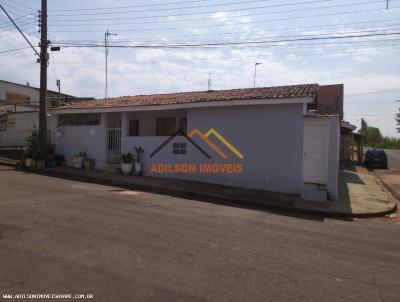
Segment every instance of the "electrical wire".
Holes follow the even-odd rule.
[[[310,4],[323,2],[334,1],[335,0],[316,0],[312,1],[292,3],[253,7],[249,8],[240,8],[220,11],[192,12],[184,13],[180,14],[166,15],[135,16],[133,17],[123,17],[117,16],[118,20],[129,20],[163,18],[173,18],[185,16],[199,15],[203,15],[221,13],[238,12],[252,10],[269,9],[269,8],[289,6],[293,5]],[[381,0],[377,0],[373,1],[361,2],[356,3],[327,6],[313,7],[309,8],[286,10],[245,15],[240,15],[243,16],[266,15],[273,14],[277,14],[291,12],[295,12],[311,10],[326,9],[345,7],[372,4],[381,3]],[[57,19],[57,21],[62,22],[76,22],[99,21],[114,21],[115,17],[110,18],[103,18],[81,19]],[[204,20],[204,18],[197,19],[194,21]],[[141,22],[135,24],[143,24]],[[135,13],[132,10],[131,13]],[[172,21],[178,21],[177,19]],[[49,18],[50,22],[52,20]]]
[[[263,20],[243,22],[227,23],[223,24],[203,25],[180,27],[170,27],[152,28],[130,29],[122,28],[124,29],[117,29],[113,28],[112,30],[116,32],[134,32],[157,31],[162,31],[188,29],[214,28],[242,25],[246,25],[264,23],[269,23],[274,22],[294,20],[332,16],[337,16],[342,15],[353,14],[370,13],[370,12],[386,10],[387,9],[377,8],[375,9],[368,9],[348,11],[342,12],[338,12],[323,14],[311,15],[291,17],[280,18]],[[49,32],[58,33],[68,33],[83,32],[88,33],[99,32],[99,30],[52,30]],[[400,7],[392,7],[391,10],[400,8]]]
[[[222,4],[208,5],[204,5],[184,7],[170,8],[165,8],[146,10],[126,10],[119,12],[112,11],[110,12],[88,13],[70,14],[65,14],[51,15],[54,16],[60,17],[63,16],[82,16],[105,15],[121,14],[138,13],[142,13],[164,11],[187,9],[208,8],[212,7],[229,6],[236,3],[224,3]],[[217,12],[227,12],[249,10],[258,9],[279,7],[288,6],[294,6],[298,5],[319,3],[337,1],[335,0],[313,0],[315,1],[297,2],[293,3],[279,4],[264,6],[255,7],[247,8],[239,8],[230,10],[218,11]],[[173,17],[180,16],[200,14],[215,13],[215,12],[192,12],[190,13],[185,13],[177,15],[172,15]],[[244,1],[235,4],[257,3],[262,2],[269,2],[272,0],[257,0],[253,1]],[[150,16],[156,18],[160,16]],[[167,16],[170,17],[171,15]]]

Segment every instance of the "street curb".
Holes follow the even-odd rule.
[[[373,170],[373,174],[377,180],[378,180],[382,187],[383,187],[388,191],[390,192],[393,197],[396,201],[398,203],[400,203],[400,194],[396,193],[398,192],[396,191],[381,178],[381,176],[374,171]]]
[[[0,166],[6,166],[16,168],[17,166],[17,164],[16,163],[6,162],[0,161]]]
[[[217,195],[207,194],[200,194],[185,190],[178,190],[166,188],[162,188],[148,185],[138,184],[134,184],[130,182],[117,181],[106,178],[100,178],[92,176],[84,176],[62,171],[36,169],[16,168],[16,170],[23,172],[55,177],[72,180],[103,185],[118,187],[125,189],[136,190],[175,197],[190,199],[218,204],[270,211],[278,213],[286,213],[310,215],[315,215],[324,218],[351,219],[356,218],[373,218],[386,216],[397,211],[397,207],[396,202],[393,208],[383,212],[366,213],[358,214],[353,214],[337,212],[331,212],[301,208],[289,207],[284,205],[270,204],[259,202],[249,202],[251,201],[222,197]]]

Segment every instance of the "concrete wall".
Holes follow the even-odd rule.
[[[6,131],[0,131],[0,146],[23,146],[25,143],[25,139],[31,135],[33,130],[38,128],[38,119],[39,117],[38,112],[24,112],[22,113],[10,113],[5,115],[7,119],[7,127]]]
[[[309,119],[321,121],[326,122],[329,126],[329,137],[328,166],[328,183],[327,187],[328,195],[329,199],[336,200],[338,196],[338,182],[340,163],[340,124],[339,117],[333,116],[318,116],[314,117],[307,117],[304,119]]]
[[[102,114],[100,125],[94,126],[63,126],[57,127],[55,135],[56,152],[61,153],[65,156],[68,165],[72,165],[73,156],[74,156],[80,152],[86,152],[89,157],[95,159],[97,168],[106,168],[106,136],[105,132],[106,118],[106,114]]]
[[[243,161],[236,157],[233,153],[214,137],[210,137],[210,140],[223,150],[229,157],[228,161],[222,160],[213,150],[197,137],[193,140],[213,156],[212,160],[207,159],[204,155],[182,137],[177,137],[157,154],[154,158],[150,160],[150,153],[167,138],[163,137],[143,138],[139,137],[123,138],[125,140],[123,152],[132,152],[134,146],[141,146],[145,149],[144,158],[145,173],[150,176],[149,169],[152,163],[226,163],[243,164],[244,170],[243,174],[228,173],[206,174],[158,174],[153,176],[187,179],[228,185],[299,194],[301,189],[302,181],[302,172],[303,106],[299,104],[288,104],[284,105],[252,106],[187,109],[188,133],[195,127],[205,133],[211,128],[215,129],[244,155]],[[187,155],[172,155],[172,142],[187,142]]]

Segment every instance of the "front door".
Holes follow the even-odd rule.
[[[314,121],[310,119],[305,121],[304,125],[303,158],[303,183],[322,184],[328,184],[328,157],[329,127],[328,123],[319,121]]]
[[[106,133],[107,139],[107,162],[111,164],[116,164],[120,162],[121,156],[121,114],[112,114],[108,116]]]

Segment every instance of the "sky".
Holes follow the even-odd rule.
[[[254,87],[254,65],[258,61],[256,87],[309,83],[328,84],[343,83],[345,90],[344,109],[345,119],[359,127],[363,117],[370,126],[379,127],[384,135],[399,137],[394,118],[400,105],[400,77],[400,0],[390,0],[388,11],[385,0],[199,0],[100,1],[96,0],[76,1],[50,0],[48,5],[49,39],[53,46],[62,46],[60,52],[50,52],[48,71],[48,88],[57,91],[56,79],[60,79],[62,92],[78,96],[103,98],[105,94],[105,53],[104,44],[104,34],[109,29],[109,44],[116,47],[109,48],[108,65],[108,97],[114,96],[207,90],[209,77],[213,90]],[[2,12],[0,12],[0,79],[39,86],[39,66],[34,52]],[[40,8],[40,0],[0,0],[3,6],[14,19],[35,47],[39,44],[38,19],[37,12]]]

